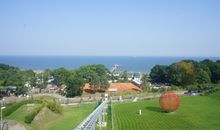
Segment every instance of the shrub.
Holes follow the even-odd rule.
[[[166,91],[166,88],[159,88],[159,92],[161,93]]]
[[[63,111],[63,109],[61,105],[54,100],[51,102],[47,102],[47,107],[52,111],[56,113],[57,113],[61,114]]]
[[[20,102],[14,103],[12,104],[7,106],[6,109],[3,109],[3,117],[9,116],[9,115],[15,111],[20,107],[23,105],[30,103],[35,103],[40,104],[43,102],[39,100],[35,100],[31,99],[29,100],[25,100]]]
[[[220,90],[219,88],[214,88],[209,90],[203,91],[201,95],[205,95],[203,96],[209,95],[216,92]]]
[[[102,103],[102,100],[98,100],[96,104],[95,109]]]
[[[168,89],[172,91],[179,90],[179,87],[177,86],[172,86]]]
[[[40,105],[42,106],[37,107],[34,109],[29,113],[25,116],[25,123],[31,123],[35,117],[41,110],[44,106],[45,105]]]

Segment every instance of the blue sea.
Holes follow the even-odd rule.
[[[157,64],[165,65],[169,65],[173,63],[178,61],[187,59],[199,61],[206,59],[216,60],[220,60],[220,57],[139,57],[119,56],[0,56],[0,63],[7,64],[18,67],[22,69],[29,69],[38,70],[53,69],[57,68],[62,67],[69,69],[76,69],[83,65],[100,64],[104,64],[107,68],[111,69],[111,67],[115,64],[116,64],[120,65],[119,70],[119,71],[128,70],[126,71],[139,72],[150,72],[151,68]]]

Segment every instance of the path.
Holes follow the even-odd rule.
[[[23,125],[18,122],[14,120],[7,120],[3,122],[7,122],[8,126],[9,129],[7,130],[26,130],[26,129]]]

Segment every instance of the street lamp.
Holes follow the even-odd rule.
[[[4,97],[1,102],[1,125],[0,130],[4,130],[3,129],[2,117],[3,113],[2,115],[2,110],[6,108],[7,107],[3,107],[3,105]]]

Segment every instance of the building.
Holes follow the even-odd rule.
[[[108,89],[106,90],[109,92],[140,92],[143,90],[141,89],[137,86],[132,83],[111,83]]]
[[[110,83],[109,88],[104,91],[111,92],[140,92],[143,90],[141,89],[137,86],[135,84],[127,82],[128,83]],[[95,93],[91,88],[89,84],[87,83],[86,83],[83,88],[83,92],[91,93]]]

